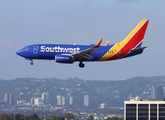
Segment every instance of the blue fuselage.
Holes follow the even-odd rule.
[[[17,54],[25,58],[26,59],[32,60],[32,59],[55,60],[55,56],[58,55],[70,55],[78,53],[83,51],[89,49],[95,45],[71,45],[53,44],[33,44],[35,45],[31,45],[24,47],[24,48],[17,51]],[[81,59],[82,62],[83,61],[99,61],[103,56],[109,52],[118,51],[114,49],[110,49],[115,45],[113,44],[109,45],[111,46],[100,46],[91,53],[91,55],[90,59]],[[142,51],[138,51],[140,52],[129,52],[128,54],[124,54],[119,57],[120,58],[128,57],[142,53]],[[74,61],[80,61],[79,57],[78,59],[77,57]]]

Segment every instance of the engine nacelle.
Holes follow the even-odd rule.
[[[59,63],[73,63],[74,61],[74,60],[71,56],[63,55],[56,55],[55,57],[55,61]]]

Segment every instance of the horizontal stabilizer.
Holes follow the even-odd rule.
[[[140,47],[142,48],[137,48],[130,50],[133,52],[135,52],[142,51],[146,48],[148,47]]]

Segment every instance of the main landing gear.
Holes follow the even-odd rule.
[[[85,63],[84,65],[81,61],[79,64],[79,67],[84,68],[85,67]]]
[[[31,60],[30,65],[33,65],[34,64],[33,60]]]

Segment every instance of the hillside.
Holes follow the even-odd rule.
[[[129,100],[130,95],[133,96],[139,96],[145,98],[146,98],[150,97],[150,90],[153,85],[165,85],[165,76],[154,76],[152,77],[134,77],[129,79],[118,81],[106,80],[101,80],[97,81],[93,80],[84,80],[77,78],[62,79],[54,78],[47,78],[43,79],[33,78],[19,78],[11,80],[0,80],[0,86],[1,90],[0,95],[0,100],[3,100],[3,97],[5,93],[12,94],[15,96],[15,101],[20,100],[26,100],[28,103],[32,97],[41,97],[42,92],[48,92],[50,96],[50,103],[55,106],[57,101],[55,96],[60,95],[65,96],[66,100],[66,103],[68,103],[69,96],[72,96],[74,99],[74,106],[81,107],[83,107],[83,100],[84,95],[88,94],[90,98],[90,107],[95,107],[102,103],[106,103],[108,107],[119,106],[123,106],[123,101],[125,100]]]

